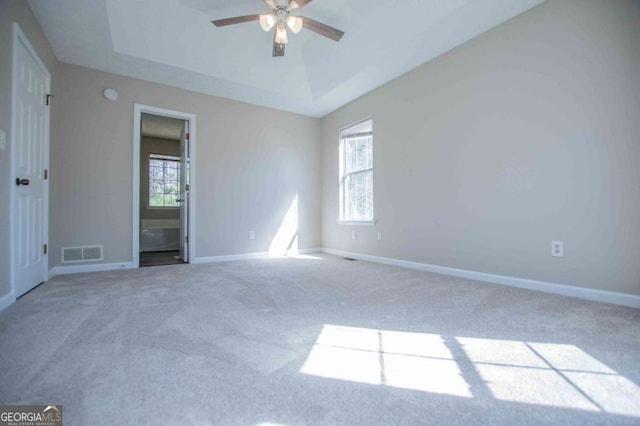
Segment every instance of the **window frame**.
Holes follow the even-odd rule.
[[[158,179],[151,179],[151,160],[170,161],[178,163],[178,172],[177,183],[179,192],[178,193],[178,198],[180,195],[180,188],[181,158],[179,155],[158,153],[148,153],[147,164],[148,186],[147,209],[170,210],[179,209],[181,204],[177,203],[173,206],[152,206],[151,203],[152,192],[151,187],[153,180],[158,181]],[[165,157],[173,157],[171,158],[153,158],[154,156]],[[165,178],[161,180],[165,183]],[[164,192],[163,195],[167,195]]]
[[[339,168],[338,173],[339,195],[339,202],[338,223],[342,225],[371,226],[376,224],[374,202],[375,197],[374,190],[374,148],[373,117],[368,117],[340,129],[339,134]],[[371,198],[371,207],[372,213],[370,217],[359,219],[346,217],[347,199],[347,192],[346,188],[348,177],[371,172],[371,183],[372,187]],[[348,140],[367,136],[371,138],[371,167],[350,172],[346,172],[347,168],[347,162],[346,145]],[[371,131],[352,133],[345,133],[350,129],[367,122],[371,122]]]

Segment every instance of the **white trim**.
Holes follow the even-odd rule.
[[[79,273],[87,273],[118,270],[133,269],[139,268],[132,262],[117,262],[115,263],[105,263],[89,265],[56,266],[49,270],[48,277],[50,279],[58,275],[74,274]],[[267,252],[260,252],[256,253],[252,253],[231,255],[193,258],[191,264],[215,263],[233,261],[259,259],[296,257],[296,255],[284,256],[275,256]],[[317,253],[321,253],[324,249],[318,248],[301,249],[297,253],[301,255]]]
[[[337,256],[346,257],[383,264],[436,273],[484,282],[521,288],[593,301],[613,304],[635,308],[640,308],[640,296],[630,294],[591,289],[527,279],[485,273],[389,258],[326,248],[311,248],[298,251],[302,254],[324,253]],[[57,275],[136,268],[132,262],[71,266],[58,266],[49,271],[49,279]],[[275,258],[267,252],[252,253],[194,258],[192,263],[197,264],[227,262],[247,260]],[[0,311],[14,302],[13,293],[0,298]]]
[[[339,220],[341,219],[337,220],[337,221],[339,225],[352,226],[375,226],[376,222],[376,220],[375,219],[371,220]]]
[[[198,264],[207,263],[214,263],[245,260],[261,259],[270,257],[268,252],[257,252],[253,253],[230,255],[214,256],[194,258],[194,263]]]
[[[300,249],[299,248],[298,253],[302,255],[311,254],[315,254],[322,253],[322,248],[309,248],[307,249]]]
[[[142,113],[148,113],[173,118],[181,119],[189,122],[189,183],[188,230],[187,234],[189,238],[188,247],[188,263],[193,263],[196,258],[195,244],[196,238],[196,120],[195,114],[188,113],[135,103],[134,108],[133,158],[133,203],[132,220],[133,224],[132,247],[132,268],[139,268],[140,208],[140,157],[141,117]]]
[[[338,146],[339,158],[338,172],[339,194],[339,216],[337,220],[339,225],[355,225],[351,222],[374,222],[371,224],[358,223],[357,225],[375,225],[375,186],[373,183],[375,180],[375,172],[374,168],[375,162],[375,158],[373,146],[371,151],[372,159],[372,167],[367,169],[359,170],[354,172],[346,173],[346,162],[345,153],[346,149],[344,144],[346,140],[358,134],[351,134],[343,135],[343,131],[369,121],[371,122],[371,131],[365,134],[370,135],[372,144],[374,143],[373,122],[373,115],[344,127],[339,130]],[[346,200],[346,196],[344,188],[345,176],[368,172],[370,171],[372,175],[372,184],[373,188],[372,197],[372,218],[364,220],[356,220],[345,218]]]
[[[12,94],[10,142],[11,149],[10,164],[11,182],[16,176],[16,162],[17,142],[16,138],[17,102],[17,60],[18,44],[22,44],[44,73],[46,78],[46,85],[45,90],[48,95],[51,91],[51,75],[17,22],[13,22],[12,61]],[[15,264],[16,260],[16,252],[15,248],[17,235],[16,230],[17,219],[15,214],[16,198],[15,184],[10,184],[9,218],[10,222],[10,254],[9,277],[12,296],[15,302],[16,278]],[[51,247],[49,240],[49,179],[44,181],[44,204],[43,225],[44,243]],[[45,169],[49,169],[50,122],[50,109],[45,106],[45,122],[44,159]],[[48,278],[46,271],[49,261],[49,254],[43,254],[43,275],[45,282]]]
[[[341,139],[342,137],[342,132],[347,129],[358,125],[370,120],[373,122],[373,115],[367,117],[347,125],[346,125],[339,129],[339,135]],[[373,128],[373,124],[372,122],[372,126]],[[373,133],[373,132],[374,131],[370,132]]]
[[[144,160],[147,164],[149,171],[151,168],[151,160],[161,161],[165,161],[177,163],[180,166],[181,159],[179,155],[178,156],[169,154],[165,154],[149,153],[148,157]],[[151,194],[149,191],[148,197],[146,201],[146,209],[151,210],[178,210],[182,207],[174,203],[173,205],[151,206],[149,203],[151,199]],[[180,188],[180,173],[177,178],[177,183]],[[163,193],[164,196],[168,194]],[[141,163],[143,160],[141,157]],[[149,180],[151,180],[150,177],[149,175]]]
[[[268,252],[255,252],[255,253],[215,256],[194,258],[194,263],[198,264],[227,262],[247,260],[274,258],[284,258],[291,257],[295,258],[295,255],[274,256]],[[307,249],[298,250],[298,254],[303,255],[316,253],[320,253],[324,250],[320,248],[311,248]]]
[[[415,262],[345,251],[323,248],[322,252],[333,255],[384,264],[453,276],[468,279],[544,292],[594,301],[615,304],[635,308],[640,308],[640,296],[623,293],[606,291],[540,281],[485,273]]]
[[[11,291],[11,292],[1,297],[0,298],[0,312],[12,305],[16,301],[15,296],[13,291]]]
[[[49,272],[49,278],[52,278],[57,275],[61,275],[81,273],[86,273],[117,270],[134,269],[135,267],[133,262],[120,262],[116,263],[107,263],[88,265],[59,266],[52,268]]]

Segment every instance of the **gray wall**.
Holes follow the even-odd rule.
[[[11,292],[9,272],[10,252],[10,240],[9,236],[10,226],[10,191],[12,180],[10,174],[12,97],[11,93],[12,77],[12,59],[13,21],[18,23],[50,73],[52,82],[52,91],[55,92],[57,80],[57,70],[58,64],[54,54],[39,25],[33,16],[26,2],[22,0],[0,0],[0,128],[7,132],[7,151],[0,151],[0,298]]]
[[[551,0],[355,101],[322,119],[323,157],[323,243],[325,247],[444,266],[612,291],[640,294],[640,166],[640,48],[640,3],[636,1]],[[375,228],[338,226],[338,129],[367,116],[374,117],[374,146]],[[565,258],[550,257],[550,240],[565,242]],[[358,230],[358,240],[351,240],[351,229]],[[383,231],[383,241],[376,241],[376,231]]]
[[[124,262],[132,260],[132,151],[134,102],[195,114],[197,118],[196,139],[196,256],[201,257],[266,251],[295,195],[299,194],[299,240],[301,248],[317,247],[320,242],[321,167],[320,120],[195,93],[143,81],[61,63],[59,83],[54,110],[56,118],[52,124],[51,163],[51,267],[60,264],[60,246],[104,244],[105,262]],[[120,98],[114,103],[105,100],[101,93],[107,86],[117,90]],[[248,230],[255,230],[256,240],[247,240]]]
[[[180,156],[180,141],[146,136],[141,136],[140,175],[140,219],[178,219],[180,215],[180,209],[176,209],[148,208],[149,194],[149,154],[159,154]]]

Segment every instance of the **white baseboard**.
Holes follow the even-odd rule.
[[[521,288],[560,295],[636,308],[640,308],[640,296],[623,293],[599,290],[521,278],[486,273],[389,258],[326,248],[311,248],[299,250],[299,254],[325,253],[343,257],[349,257],[361,260],[430,272],[484,282]],[[64,266],[56,266],[49,271],[49,278],[58,275],[91,272],[107,271],[133,268],[133,262]],[[193,260],[194,264],[226,262],[269,258],[285,256],[274,256],[267,252],[252,253],[204,257],[198,257]],[[0,298],[0,311],[11,305],[16,300],[11,293]]]
[[[108,263],[84,265],[60,266],[56,266],[49,271],[49,279],[57,275],[62,275],[80,273],[96,272],[117,270],[124,269],[133,269],[133,262],[119,262],[115,263]]]
[[[1,297],[0,298],[0,312],[12,305],[15,301],[15,297],[13,292],[11,290],[11,292]]]
[[[431,272],[468,279],[544,292],[594,301],[615,304],[635,308],[640,308],[640,296],[623,293],[606,291],[573,286],[520,278],[485,273],[402,260],[375,256],[326,248],[322,248],[322,252],[333,255],[384,264]]]
[[[208,263],[230,262],[231,261],[247,260],[273,258],[288,257],[284,256],[274,255],[268,252],[256,252],[258,253],[253,253],[229,255],[202,257],[198,257],[194,259],[193,263],[197,264]],[[310,248],[308,249],[304,249],[298,250],[298,254],[303,255],[308,254],[319,253],[324,250],[320,248]]]
[[[253,253],[230,255],[199,257],[195,258],[193,262],[194,264],[211,263],[227,262],[231,261],[248,260],[265,258],[269,256],[269,254],[265,252],[259,252],[257,253]]]
[[[322,253],[324,249],[320,248],[309,248],[307,249],[303,249],[299,250],[299,254],[301,255],[312,254]]]

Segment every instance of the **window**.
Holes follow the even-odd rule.
[[[168,155],[150,154],[149,157],[149,207],[170,207],[175,208],[179,207],[178,201],[180,194],[180,157]]]
[[[357,123],[342,130],[340,134],[340,144],[339,148],[340,154],[339,174],[340,182],[340,221],[374,221],[373,208],[373,127],[372,118],[367,120]]]

